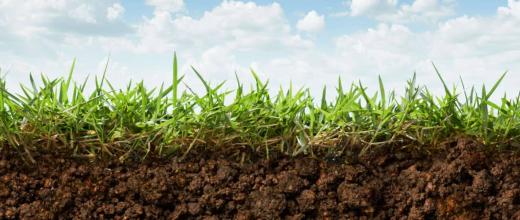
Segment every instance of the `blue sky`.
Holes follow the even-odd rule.
[[[233,81],[235,72],[246,82],[251,80],[249,69],[254,69],[275,88],[291,83],[318,91],[325,85],[334,88],[340,75],[346,82],[362,81],[370,87],[376,88],[377,76],[381,75],[390,88],[400,90],[415,71],[419,82],[441,92],[441,87],[430,62],[435,62],[450,83],[458,84],[459,75],[469,84],[489,84],[505,71],[510,71],[506,81],[499,91],[517,94],[520,81],[520,29],[520,0],[338,0],[318,1],[314,0],[248,1],[189,0],[93,0],[89,1],[71,0],[30,0],[26,1],[0,0],[0,67],[7,80],[13,85],[19,82],[27,82],[29,73],[44,73],[52,77],[64,76],[74,58],[78,61],[75,78],[79,80],[101,73],[105,64],[110,56],[108,76],[116,86],[122,86],[130,80],[144,80],[147,85],[154,86],[170,82],[172,51],[177,51],[186,81],[195,87],[200,87],[189,66],[197,68],[212,82]]]

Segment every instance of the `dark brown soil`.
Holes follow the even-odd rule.
[[[401,219],[520,219],[520,156],[507,153],[488,153],[481,151],[479,147],[464,140],[461,140],[447,151],[426,157],[420,157],[407,153],[396,153],[364,158],[355,163],[321,161],[309,158],[288,158],[282,157],[245,164],[240,164],[229,160],[192,156],[190,161],[179,162],[178,158],[127,164],[119,164],[115,162],[99,163],[90,163],[49,154],[36,156],[37,166],[27,166],[18,158],[4,152],[0,160],[0,219],[194,219]]]

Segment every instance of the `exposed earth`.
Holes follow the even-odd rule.
[[[143,162],[121,164],[116,161],[90,162],[58,155],[47,154],[35,155],[36,165],[27,165],[13,152],[3,150],[0,159],[0,219],[218,219],[520,219],[520,155],[506,152],[487,152],[473,142],[461,139],[446,150],[427,156],[403,152],[397,152],[368,157],[346,163],[341,160],[320,160],[307,157],[292,158],[281,156],[241,163],[206,154],[196,154],[181,162],[178,157],[160,160],[147,159]]]

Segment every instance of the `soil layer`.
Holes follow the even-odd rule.
[[[12,153],[2,152],[0,160],[0,219],[520,219],[520,156],[510,153],[486,153],[478,146],[466,140],[460,140],[446,151],[425,157],[402,152],[364,158],[350,163],[312,159],[308,157],[291,158],[282,156],[243,164],[221,158],[208,156],[192,156],[188,161],[181,161],[176,157],[165,160],[147,160],[141,163],[120,164],[116,162],[94,163],[47,154],[36,156],[37,165],[26,165]]]

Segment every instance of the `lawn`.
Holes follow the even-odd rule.
[[[226,90],[223,83],[211,84],[193,67],[193,72],[203,84],[206,93],[196,94],[184,82],[174,55],[170,84],[148,89],[143,82],[130,83],[124,88],[116,88],[105,78],[106,70],[101,77],[81,82],[73,82],[74,62],[67,77],[50,79],[41,74],[38,81],[31,75],[29,84],[22,85],[19,93],[12,92],[4,80],[0,80],[0,200],[0,218],[54,218],[61,216],[88,218],[231,218],[246,219],[290,217],[297,219],[346,217],[385,218],[400,216],[414,218],[514,218],[520,217],[520,192],[517,180],[520,176],[518,151],[520,130],[520,97],[491,98],[506,74],[501,74],[491,88],[457,87],[447,85],[436,67],[435,72],[444,88],[444,95],[436,96],[426,87],[417,85],[415,76],[410,79],[402,96],[386,89],[380,77],[378,91],[370,95],[361,81],[345,86],[340,78],[335,89],[324,87],[321,97],[313,97],[308,88],[281,88],[275,91],[253,71],[254,83],[246,86],[236,77],[236,90]],[[85,89],[89,83],[94,83],[95,89],[88,93]],[[327,93],[332,93],[333,99],[327,99]]]

